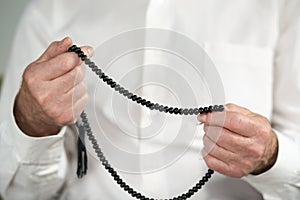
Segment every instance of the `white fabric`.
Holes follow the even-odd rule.
[[[51,41],[60,39],[69,35],[77,45],[88,44],[95,47],[116,34],[141,27],[149,27],[173,30],[186,35],[203,47],[214,62],[222,79],[227,102],[231,102],[248,108],[269,118],[279,140],[279,153],[277,162],[269,171],[258,176],[249,176],[242,179],[234,179],[216,174],[202,190],[195,195],[191,199],[277,199],[298,199],[300,195],[300,55],[300,0],[211,0],[207,1],[201,0],[125,0],[92,0],[84,1],[50,0],[48,1],[32,1],[23,16],[17,32],[1,95],[0,130],[0,183],[1,195],[8,199],[133,199],[115,184],[112,179],[98,162],[89,155],[89,168],[87,176],[79,180],[75,177],[76,165],[76,134],[73,127],[64,127],[58,135],[49,137],[39,138],[28,137],[20,131],[15,123],[12,112],[14,99],[19,87],[24,68],[41,54]],[[181,194],[196,182],[203,174],[206,168],[203,160],[199,159],[201,138],[198,134],[193,144],[183,155],[170,165],[159,170],[140,174],[127,173],[123,171],[119,173],[130,185],[148,196],[156,198],[165,198]],[[152,150],[157,141],[144,146],[134,139],[125,142],[120,139],[117,126],[107,100],[108,88],[100,84],[101,92],[95,92],[97,78],[87,70],[87,80],[90,94],[97,96],[92,99],[87,109],[93,128],[97,129],[97,120],[92,110],[96,110],[102,127],[109,131],[108,135],[112,142],[137,153]],[[145,166],[141,155],[140,162],[130,163],[124,158],[113,155],[113,145],[100,141],[109,159],[120,166],[124,163],[135,165],[142,171]],[[148,123],[145,115],[141,115],[140,123]],[[180,151],[180,145],[172,147],[174,152]],[[159,162],[164,159],[163,155],[152,162]],[[128,118],[121,122],[126,127]],[[95,101],[101,97],[102,102]]]

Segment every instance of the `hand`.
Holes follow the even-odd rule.
[[[268,121],[265,117],[233,104],[227,104],[225,107],[225,111],[199,115],[198,120],[204,123],[204,128],[205,134],[203,138],[204,147],[202,151],[205,161],[209,168],[217,171],[222,174],[233,177],[241,177],[250,174],[258,175],[266,171],[272,167],[276,161],[277,158],[278,146],[277,136],[273,131]]]
[[[68,37],[60,41],[53,42],[42,55],[42,56],[28,66],[23,73],[23,79],[21,87],[15,99],[14,114],[16,122],[21,130],[28,135],[37,137],[57,134],[62,126],[72,124],[84,109],[89,99],[87,92],[87,88],[84,80],[85,70],[83,65],[81,66],[82,62],[75,53],[67,52],[68,48],[72,45],[72,40]],[[82,49],[88,57],[93,53],[93,49],[90,47],[82,47]]]

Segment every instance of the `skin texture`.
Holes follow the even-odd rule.
[[[77,55],[73,53],[67,52],[68,48],[72,45],[72,40],[68,37],[60,41],[53,42],[42,55],[25,69],[21,86],[15,100],[14,109],[14,115],[18,126],[24,133],[30,136],[39,137],[57,134],[60,130],[62,126],[72,124],[74,123],[89,101],[86,84],[84,79],[85,69]],[[81,48],[89,57],[93,52],[93,48],[86,46]]]
[[[247,109],[233,104],[227,104],[225,107],[225,111],[199,115],[198,120],[204,124],[203,128],[205,132],[203,139],[204,147],[202,151],[205,161],[208,167],[225,175],[238,178],[250,174],[257,175],[266,171],[272,167],[276,161],[278,150],[278,142],[276,134],[273,131],[269,122],[266,118]]]

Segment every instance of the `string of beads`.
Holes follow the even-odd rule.
[[[221,112],[225,109],[223,105],[217,105],[205,107],[193,108],[181,108],[166,106],[158,103],[154,103],[141,97],[140,97],[121,86],[111,78],[104,73],[95,63],[88,58],[80,48],[74,45],[68,49],[69,52],[75,52],[82,61],[104,82],[113,89],[134,102],[147,107],[152,110],[156,110],[162,112],[178,115],[196,115],[205,113],[216,112]],[[109,163],[102,151],[92,131],[88,121],[87,114],[83,111],[81,115],[81,118],[85,132],[89,139],[98,158],[102,164],[118,185],[131,195],[131,196],[141,200],[154,200],[154,198],[149,198],[138,192],[128,185],[124,181],[117,172]],[[205,184],[211,177],[214,171],[210,169],[208,169],[204,176],[190,189],[187,192],[175,197],[164,200],[184,200],[189,198],[201,189]]]

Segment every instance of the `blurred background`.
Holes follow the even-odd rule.
[[[3,74],[5,70],[10,52],[11,50],[11,45],[14,37],[14,33],[17,27],[18,23],[23,11],[30,0],[0,0],[0,64],[0,93],[1,91],[1,85]],[[0,196],[0,200],[1,200],[1,194]]]
[[[0,0],[0,64],[0,86],[1,84],[1,80],[7,64],[9,53],[10,55],[12,41],[13,41],[15,31],[22,13],[24,9],[29,2],[31,0]]]

